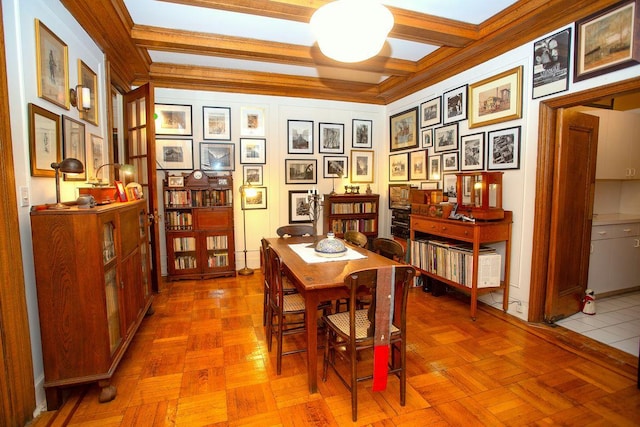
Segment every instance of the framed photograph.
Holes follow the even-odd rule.
[[[351,183],[372,183],[374,174],[375,163],[374,162],[374,150],[351,150],[351,168],[352,172]]]
[[[443,174],[443,195],[447,196],[450,203],[457,203],[457,177],[455,173],[450,173],[448,174]]]
[[[571,29],[568,28],[550,36],[539,40],[534,43],[533,89],[532,98],[535,99],[544,96],[568,90],[569,78],[569,66],[571,35]]]
[[[352,148],[372,148],[372,120],[353,119],[352,128]]]
[[[288,147],[288,154],[313,154],[314,150],[314,143],[313,139],[314,135],[313,130],[314,122],[305,120],[288,120],[287,123]]]
[[[443,114],[443,124],[451,123],[467,119],[467,96],[468,86],[465,85],[444,93],[443,98],[444,109]]]
[[[289,190],[289,224],[302,223],[312,223],[309,214],[309,203],[307,190]]]
[[[410,184],[405,183],[403,184],[389,184],[389,209],[393,209],[395,207],[410,207],[409,193],[412,187]]]
[[[247,194],[243,197],[240,198],[242,203],[241,207],[243,210],[266,209],[267,207],[267,187],[262,186],[260,187],[251,187],[252,195]]]
[[[315,184],[317,181],[317,159],[285,159],[285,184]]]
[[[84,166],[84,172],[75,174],[64,174],[64,181],[87,181],[87,175],[86,150],[85,129],[85,125],[84,124],[65,115],[63,115],[62,125],[63,133],[63,158],[74,158],[80,160]]]
[[[29,135],[31,176],[36,177],[55,177],[55,172],[51,167],[51,163],[56,163],[62,160],[60,136],[61,134],[61,121],[60,116],[29,102]]]
[[[500,130],[488,132],[488,159],[487,170],[515,169],[519,169],[520,165],[520,126]]]
[[[323,159],[324,166],[323,169],[323,178],[348,178],[348,156],[324,156]]]
[[[167,180],[168,187],[175,188],[184,187],[184,177],[182,176],[169,176],[168,175]]]
[[[126,192],[125,187],[121,181],[114,181],[117,190],[118,198],[120,202],[126,202],[128,201],[128,197]]]
[[[266,139],[262,138],[240,138],[240,164],[266,164]]]
[[[252,165],[246,166],[246,164],[243,168],[243,182],[249,184],[259,186],[263,186],[263,167],[256,165],[257,166]]]
[[[103,152],[103,148],[104,142],[103,138],[94,134],[90,134],[90,144],[91,150],[90,154],[91,158],[90,165],[86,165],[92,172],[91,177],[100,180],[102,176],[99,177],[95,176],[95,171],[101,166],[105,164]],[[103,171],[101,169],[100,174],[102,175]]]
[[[164,135],[187,136],[192,135],[192,107],[189,105],[155,104],[155,129],[156,135]]]
[[[231,109],[228,107],[217,107],[203,106],[203,139],[208,140],[220,140],[227,141],[231,140]]]
[[[419,150],[417,151],[413,151],[409,153],[409,157],[410,171],[409,176],[410,180],[426,180],[428,175],[427,174],[427,150]]]
[[[428,180],[433,181],[441,181],[441,155],[433,155],[428,157]]]
[[[200,169],[207,171],[235,171],[235,144],[231,143],[218,143],[200,142]]]
[[[442,154],[442,171],[445,172],[459,171],[459,154],[456,150],[455,152],[448,152]]]
[[[461,153],[460,168],[461,171],[475,171],[484,169],[485,137],[485,132],[481,132],[475,134],[462,136],[460,140],[461,146],[460,155]]]
[[[433,128],[426,128],[428,129],[423,129],[421,130],[421,134],[422,148],[428,148],[433,147]]]
[[[409,181],[408,153],[400,153],[398,154],[389,154],[389,181],[393,182],[402,181]]]
[[[192,140],[180,139],[156,139],[156,160],[161,169],[166,170],[193,170],[193,144]]]
[[[247,136],[266,137],[266,126],[265,111],[263,108],[253,107],[241,107],[241,136]]]
[[[434,143],[433,147],[435,153],[453,150],[457,150],[459,145],[458,140],[458,122],[444,126],[440,127],[434,129]]]
[[[638,8],[638,0],[626,0],[576,22],[574,72],[574,81],[579,81],[631,66],[640,63],[640,12]]]
[[[522,65],[489,78],[470,85],[469,90],[470,105],[469,112],[469,128],[474,128],[521,118],[522,116]]]
[[[329,153],[340,154],[344,153],[344,124],[330,123],[319,123],[319,153]]]
[[[441,123],[442,119],[441,108],[441,97],[440,96],[420,104],[420,127],[423,128],[436,125]]]
[[[391,152],[405,149],[418,148],[418,107],[413,108],[391,116],[390,119],[390,150]]]
[[[98,95],[98,82],[96,73],[81,60],[79,58],[78,63],[78,80],[79,84],[86,88],[89,88],[90,92],[90,108],[87,110],[78,112],[81,119],[97,126],[99,114],[98,109],[99,104]]]
[[[421,182],[420,185],[420,189],[425,190],[437,190],[438,188],[438,182],[431,182],[427,181],[425,182]]]
[[[69,88],[68,65],[68,46],[47,27],[40,20],[36,19],[35,24],[37,72],[37,89],[38,97],[42,98],[65,109],[69,109]]]

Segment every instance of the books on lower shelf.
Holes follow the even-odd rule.
[[[467,243],[434,239],[420,239],[411,241],[411,263],[420,269],[470,288],[472,287],[473,273],[473,246]],[[478,261],[477,288],[499,287],[501,276],[501,255],[491,247],[481,246],[479,252]]]

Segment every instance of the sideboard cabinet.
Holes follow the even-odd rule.
[[[62,402],[62,388],[73,385],[97,382],[102,389],[98,400],[104,402],[114,399],[116,391],[110,380],[142,321],[151,308],[152,298],[150,274],[150,257],[146,201],[116,203],[85,209],[76,206],[60,210],[31,210],[32,239],[45,377],[44,386],[49,410],[58,408]]]

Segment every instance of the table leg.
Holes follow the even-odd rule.
[[[319,303],[318,296],[315,292],[307,292],[305,296],[305,307],[306,313],[305,317],[307,336],[307,365],[309,390],[312,394],[317,392],[317,308]]]

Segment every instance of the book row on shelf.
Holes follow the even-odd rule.
[[[175,266],[176,270],[190,269],[194,269],[197,268],[197,260],[195,257],[191,256],[180,256],[175,258]]]
[[[173,231],[178,230],[191,230],[193,225],[192,213],[190,212],[170,211],[165,212],[165,218],[167,230],[168,229]]]
[[[173,245],[174,251],[196,251],[196,239],[192,237],[182,237],[180,238],[173,238]]]
[[[375,219],[353,219],[337,220],[335,219],[331,221],[331,227],[332,231],[336,234],[342,234],[347,231],[352,230],[363,232],[374,232],[377,230],[376,221]]]
[[[411,263],[420,269],[470,288],[473,280],[473,249],[472,244],[433,239],[416,239],[411,242]],[[501,272],[501,256],[494,248],[483,246],[479,250],[477,288],[500,286]]]
[[[218,235],[216,236],[207,236],[206,241],[206,245],[208,250],[217,249],[225,249],[228,247],[227,240],[227,236],[225,235]]]
[[[231,204],[231,194],[230,190],[164,190],[164,202],[166,206],[188,206],[195,207],[218,206],[225,206]]]
[[[212,268],[215,267],[223,267],[228,265],[229,263],[229,258],[227,253],[221,253],[211,256],[209,256],[208,259],[207,264],[208,262],[208,267]]]
[[[377,204],[372,202],[352,202],[348,203],[333,203],[331,206],[331,214],[344,214],[367,213],[375,213]]]

